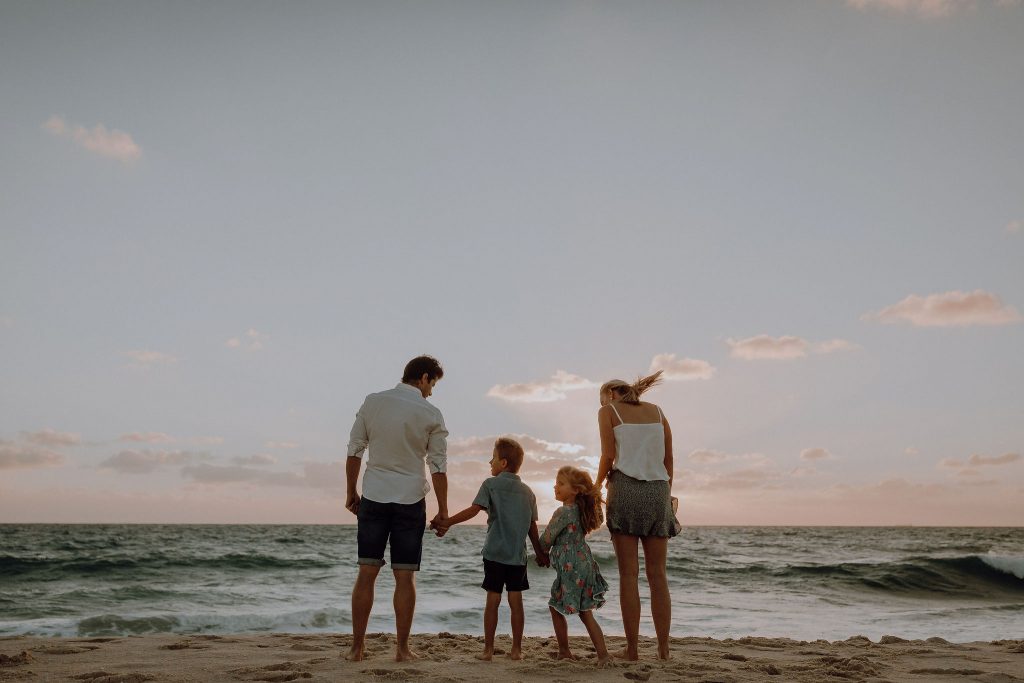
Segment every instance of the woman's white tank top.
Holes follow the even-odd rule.
[[[668,481],[669,477],[664,464],[665,454],[665,433],[662,421],[654,423],[624,423],[613,403],[609,403],[621,423],[613,427],[616,445],[616,456],[612,467],[633,478],[648,481],[661,480]],[[659,417],[663,417],[659,406]]]

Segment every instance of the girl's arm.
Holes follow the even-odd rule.
[[[672,435],[670,426],[666,418],[663,416],[662,420],[664,428],[665,438],[665,454],[664,465],[669,477],[670,490],[673,482],[673,458]]]
[[[544,533],[540,537],[540,544],[542,549],[546,551],[553,545],[555,540],[560,533],[565,529],[569,522],[570,515],[564,513],[562,508],[558,508],[553,515],[546,527]]]
[[[531,525],[529,531],[529,537],[535,552],[538,566],[545,567],[551,565],[545,548],[541,544],[538,528],[536,521],[531,521]]]
[[[612,409],[608,406],[603,406],[598,412],[598,418],[601,446],[601,455],[595,485],[595,489],[599,491],[610,471],[614,462],[616,450],[612,419]]]

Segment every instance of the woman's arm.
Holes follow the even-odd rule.
[[[664,465],[669,477],[670,490],[673,480],[673,467],[674,463],[673,458],[672,433],[667,419],[662,414],[662,423],[664,428],[665,440],[665,454]]]
[[[608,406],[603,406],[598,412],[598,418],[601,448],[601,456],[594,488],[599,491],[613,465],[616,453],[616,449],[612,419],[612,409]]]

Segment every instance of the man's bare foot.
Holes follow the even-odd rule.
[[[566,651],[560,650],[559,651],[551,652],[548,655],[557,660],[568,660],[577,661],[578,657],[574,655],[571,651],[565,650]]]
[[[658,651],[658,659],[667,661],[672,659],[672,658],[668,645],[663,646],[665,647],[659,646]]]
[[[357,645],[353,644],[349,653],[345,656],[345,660],[354,662],[363,661],[366,657],[368,653],[366,652],[364,644]]]
[[[639,659],[638,653],[635,651],[630,651],[628,647],[611,654],[616,659],[620,659],[628,661],[638,661]]]
[[[521,648],[517,648],[513,647],[510,651],[507,656],[509,659],[517,661],[522,659],[522,655]]]
[[[419,655],[407,647],[396,649],[395,661],[397,662],[410,661],[419,659]]]
[[[493,647],[486,647],[482,653],[475,655],[475,658],[482,661],[491,661],[494,653]]]
[[[611,664],[613,657],[607,654],[603,657],[598,656],[597,661],[597,668],[605,668]]]

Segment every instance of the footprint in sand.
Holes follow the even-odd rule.
[[[103,671],[96,671],[72,676],[73,679],[87,681],[90,683],[142,683],[146,681],[156,680],[153,676],[149,676],[144,674],[135,672],[129,673],[114,673]]]
[[[94,650],[99,649],[99,646],[85,646],[81,647],[73,646],[50,646],[52,647],[38,648],[34,651],[41,653],[55,655],[62,655],[77,654]]]
[[[283,662],[256,668],[248,667],[232,670],[230,673],[240,680],[251,681],[264,681],[274,683],[284,682],[302,679],[308,679],[313,677],[305,663],[297,662]]]

